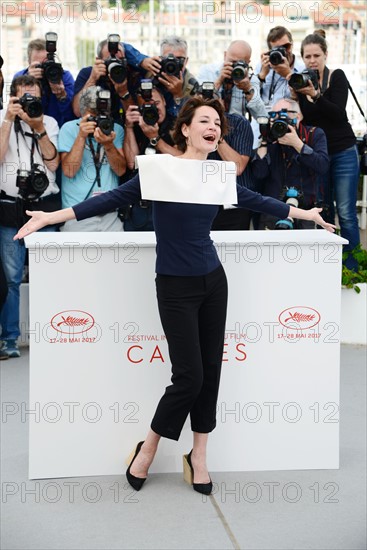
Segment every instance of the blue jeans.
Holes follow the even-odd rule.
[[[8,286],[8,294],[5,303],[0,313],[1,339],[6,340],[16,339],[20,336],[19,321],[19,288],[22,280],[26,254],[26,249],[23,241],[14,241],[13,238],[18,230],[14,228],[0,225],[0,254]],[[42,231],[55,231],[55,226],[49,226]]]
[[[344,252],[353,250],[360,243],[360,237],[356,207],[358,183],[359,179],[359,159],[356,145],[343,151],[330,155],[330,173],[331,213],[334,214],[333,204],[335,199],[336,206],[341,232],[341,236],[349,240],[349,244],[344,246]],[[351,256],[344,263],[350,269],[356,269],[357,263]]]

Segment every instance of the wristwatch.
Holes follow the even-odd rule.
[[[120,99],[123,100],[127,100],[130,96],[130,94],[128,90],[123,96],[119,96]]]
[[[37,141],[41,139],[48,134],[47,133],[45,130],[44,132],[40,133],[34,132],[33,135],[34,139],[38,140]]]
[[[154,138],[151,138],[149,142],[152,147],[156,147],[156,146],[158,142],[161,138],[158,134],[158,136]]]

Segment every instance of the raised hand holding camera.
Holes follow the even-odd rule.
[[[304,144],[303,142],[298,135],[295,126],[288,124],[288,132],[281,136],[277,140],[279,144],[293,147],[298,153],[300,153],[302,149]]]
[[[93,135],[97,124],[94,118],[89,116],[91,115],[87,114],[81,119],[81,120],[79,124],[79,134],[83,139],[87,139],[88,135]]]
[[[29,71],[28,69],[29,74],[30,74],[36,78],[46,80],[50,84],[58,84],[62,81],[63,73],[64,72],[61,64],[55,61],[56,46],[57,40],[57,33],[52,32],[48,32],[45,36],[46,43],[47,59],[40,64],[31,64]]]
[[[107,73],[105,62],[101,59],[97,57],[95,60],[90,77],[89,76],[88,82],[92,85],[96,85],[97,81],[102,77],[105,77]]]

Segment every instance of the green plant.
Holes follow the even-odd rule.
[[[367,283],[367,250],[363,249],[359,243],[352,251],[348,253],[343,253],[343,261],[347,258],[349,253],[357,261],[358,267],[358,271],[353,271],[349,269],[343,264],[342,271],[342,284],[347,288],[352,288],[358,293],[360,293],[360,288],[358,287],[358,283]]]

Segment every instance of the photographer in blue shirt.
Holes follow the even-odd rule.
[[[56,49],[56,40],[53,45],[53,41],[47,41],[43,39],[34,39],[28,45],[28,58],[29,66],[15,74],[13,78],[28,74],[34,77],[41,82],[42,92],[42,104],[44,114],[52,117],[58,122],[59,128],[66,122],[75,119],[72,107],[72,101],[74,93],[74,79],[70,72],[62,68],[59,69],[60,75],[58,75],[58,69],[51,68],[50,65],[46,70],[49,53],[46,48],[50,45]],[[56,33],[46,33],[46,35],[53,35],[57,37]],[[51,74],[51,80],[47,78],[47,74]],[[62,77],[59,80],[58,76]]]

